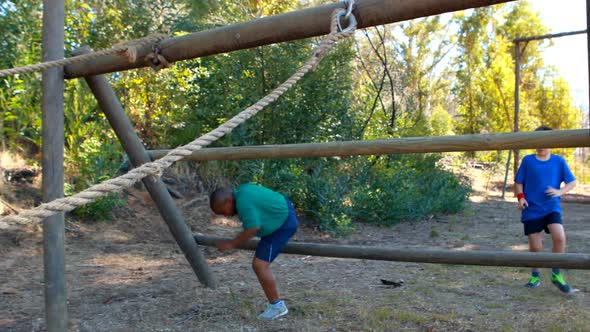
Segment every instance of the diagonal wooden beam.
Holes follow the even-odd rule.
[[[217,283],[203,255],[192,239],[192,234],[181,213],[160,177],[154,176],[147,176],[142,181],[179,246],[201,283],[214,289]],[[131,122],[124,111],[113,89],[104,75],[96,75],[85,77],[87,83],[94,95],[134,166],[138,166],[150,161],[148,155]],[[89,49],[81,48],[78,52],[89,52]]]

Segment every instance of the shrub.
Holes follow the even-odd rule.
[[[281,192],[291,199],[299,211],[318,223],[318,228],[333,235],[344,235],[354,229],[354,222],[367,222],[385,225],[392,225],[402,221],[414,221],[423,219],[431,215],[457,213],[463,209],[470,190],[469,185],[464,178],[459,178],[437,165],[439,155],[410,155],[407,156],[334,158],[323,158],[292,160],[254,160],[237,163],[226,163],[215,168],[218,173],[224,167],[229,175],[239,183],[255,182]]]
[[[65,195],[69,196],[78,192],[82,191],[92,185],[109,179],[115,176],[117,169],[120,164],[119,156],[120,152],[116,149],[114,145],[106,145],[102,143],[99,138],[94,137],[90,137],[81,144],[79,149],[75,149],[76,154],[70,154],[68,164],[71,169],[69,173],[73,174],[65,188]],[[88,220],[111,219],[112,217],[111,212],[114,207],[124,204],[120,194],[112,194],[101,198],[93,202],[75,209],[71,212],[75,215]]]

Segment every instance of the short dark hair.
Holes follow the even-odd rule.
[[[210,194],[210,206],[211,210],[215,212],[217,207],[219,207],[227,198],[233,194],[233,191],[228,187],[217,188],[213,193]]]
[[[542,125],[535,129],[535,131],[541,131],[554,130],[551,127],[544,125]]]

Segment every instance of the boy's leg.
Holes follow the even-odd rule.
[[[547,227],[552,237],[553,246],[552,251],[555,253],[565,253],[566,245],[566,238],[564,229],[562,223],[552,223],[547,225]],[[572,291],[571,287],[567,284],[562,275],[559,269],[554,267],[551,280],[553,284],[561,291],[565,293],[569,293]]]
[[[539,232],[536,233],[528,234],[529,246],[529,252],[541,252],[543,249],[543,234]],[[537,288],[540,284],[540,272],[538,268],[533,268],[531,273],[531,277],[525,286],[531,288]]]
[[[253,258],[252,266],[262,287],[265,294],[270,304],[279,301],[279,296],[278,291],[276,286],[276,282],[272,273],[270,270],[270,262],[265,261],[256,257]]]
[[[531,252],[542,252],[543,250],[543,234],[540,232],[536,233],[528,234],[529,250]],[[539,268],[533,268],[532,271],[535,272],[539,272]]]
[[[562,224],[558,223],[547,224],[547,227],[551,235],[552,239],[552,251],[555,253],[565,253],[566,245],[566,238],[564,229]]]
[[[253,258],[252,266],[262,287],[269,302],[267,309],[258,317],[262,319],[274,319],[282,316],[288,313],[288,309],[285,304],[280,298],[274,277],[270,269],[270,265],[283,249],[289,240],[295,233],[297,229],[298,223],[295,210],[288,198],[287,201],[289,212],[288,217],[281,227],[270,235],[262,238],[257,247],[254,259]]]

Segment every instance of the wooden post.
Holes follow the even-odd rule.
[[[63,166],[64,154],[64,76],[62,68],[54,68],[43,71],[42,79],[42,198],[45,203],[64,196],[64,170]],[[68,319],[67,314],[67,289],[65,273],[64,214],[59,213],[43,220],[44,278],[46,330],[50,332],[67,332]],[[64,0],[43,0],[43,30],[42,35],[43,61],[62,59],[64,55],[64,40],[65,4]]]
[[[171,38],[160,43],[162,55],[171,63],[178,61],[287,41],[301,39],[328,34],[330,29],[329,19],[332,11],[338,8],[345,8],[344,2],[330,4],[296,11],[279,15],[266,17],[247,22],[222,27],[211,30],[198,32],[187,35]],[[358,29],[362,28],[380,25],[461,10],[509,2],[514,0],[355,0],[354,14],[358,22]],[[148,66],[144,57],[152,52],[152,45],[147,45],[138,49],[138,62],[130,63],[125,59],[116,55],[107,56],[66,66],[66,77],[72,78],[113,72]]]
[[[520,44],[517,40],[514,44],[515,50],[515,93],[514,91],[515,96],[514,113],[514,127],[513,131],[518,133],[519,129],[519,98],[520,76],[520,57],[521,53]],[[519,150],[515,149],[514,152],[514,175],[516,176],[519,165]]]
[[[159,177],[149,176],[142,180],[177,242],[201,283],[212,288],[216,288],[216,282],[203,255],[192,239],[192,233],[170,195],[165,185]],[[149,157],[116,95],[104,75],[85,77],[86,81],[96,98],[101,108],[109,121],[133,165],[138,166],[150,161]],[[78,54],[90,52],[88,48],[77,50]]]
[[[474,265],[487,266],[541,267],[557,267],[573,269],[590,269],[590,255],[586,254],[531,253],[525,252],[501,251],[466,251],[419,249],[391,248],[370,246],[340,245],[294,242],[290,242],[284,248],[283,252],[287,254],[309,255],[313,256],[392,261],[443,264]],[[200,235],[194,235],[195,240],[199,245],[214,246],[216,241],[223,240],[219,238]],[[259,240],[250,240],[238,248],[248,250],[255,250]]]
[[[382,140],[348,141],[337,142],[294,144],[232,147],[220,148],[204,148],[196,151],[183,159],[200,161],[215,160],[233,160],[279,158],[320,157],[366,155],[399,154],[466,151],[508,150],[516,148],[537,148],[590,147],[590,130],[586,129],[577,130],[559,130],[496,134],[486,134],[464,135],[432,137],[416,137]],[[153,150],[148,152],[153,160],[163,157],[170,150]]]

